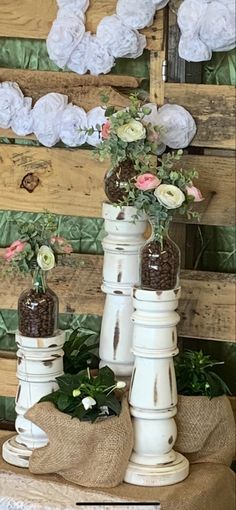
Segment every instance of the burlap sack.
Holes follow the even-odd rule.
[[[121,416],[115,416],[93,423],[81,421],[57,410],[52,403],[48,402],[37,404],[26,413],[26,417],[46,432],[49,439],[49,445],[35,450],[30,458],[29,470],[35,474],[58,473],[66,480],[87,487],[114,487],[120,484],[123,480],[133,445],[133,432],[127,399],[123,398]]]
[[[226,396],[217,397],[210,400],[208,397],[178,396],[178,412],[176,418],[178,433],[175,449],[186,456],[191,463],[207,462],[220,463],[230,466],[232,462],[235,452],[235,422],[230,402]]]

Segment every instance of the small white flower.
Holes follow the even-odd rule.
[[[118,389],[122,389],[126,387],[126,383],[122,381],[117,381],[116,388]]]
[[[109,410],[107,406],[100,406],[101,414],[105,415],[104,414],[110,415],[109,414]]]
[[[178,208],[182,205],[185,200],[185,196],[184,194],[177,186],[165,184],[161,184],[154,192],[154,194],[161,205],[168,209],[174,209]]]
[[[78,388],[76,389],[74,389],[72,393],[73,397],[78,397],[81,393],[80,389]]]
[[[54,254],[50,247],[49,247],[45,245],[41,246],[38,252],[37,258],[37,262],[39,266],[43,271],[47,271],[52,269],[54,267],[55,263],[55,259]]]
[[[121,126],[117,129],[117,135],[122,141],[127,142],[132,142],[140,140],[145,138],[146,134],[146,130],[142,123],[133,119],[129,122]]]
[[[92,397],[88,396],[89,397],[85,397],[82,401],[82,405],[83,404],[85,410],[92,409],[93,406],[96,405],[96,402]]]

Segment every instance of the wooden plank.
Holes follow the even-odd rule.
[[[182,297],[180,301],[179,311],[181,316],[181,321],[178,332],[181,337],[208,339],[235,342],[235,324],[234,320],[235,304],[235,276],[230,274],[212,273],[197,271],[184,271],[181,274]],[[53,270],[49,276],[49,285],[58,293],[60,304],[60,311],[79,314],[95,314],[102,315],[104,302],[104,297],[101,291],[103,257],[91,255],[74,255],[69,259],[70,264],[65,266],[59,266]],[[2,278],[0,290],[0,309],[16,309],[17,303],[17,298],[21,292],[31,282],[21,277],[14,278],[7,276]]]
[[[0,9],[0,37],[15,37],[35,39],[46,39],[52,23],[56,17],[58,8],[55,0],[27,0],[1,0]],[[86,14],[86,30],[95,33],[98,24],[102,18],[115,13],[117,0],[90,0],[90,7]],[[162,41],[162,37],[163,11],[158,11],[154,24],[142,31],[147,37],[147,47],[148,49],[157,51],[161,49]]]
[[[165,102],[181,105],[187,109],[192,114],[196,121],[198,130],[196,135],[190,145],[199,147],[207,147],[231,149],[235,150],[235,87],[226,85],[181,84],[175,83],[166,83],[165,88]]]
[[[16,393],[17,384],[16,373],[16,360],[14,359],[7,359],[0,357],[0,394],[1,396],[10,397],[14,397]]]
[[[105,172],[109,167],[109,162],[101,163],[96,160],[90,150],[62,149],[49,149],[41,147],[31,147],[11,145],[0,145],[0,185],[1,209],[10,210],[19,210],[33,212],[39,212],[50,207],[51,212],[61,214],[92,217],[101,216],[101,205],[105,197],[103,190],[103,179]],[[235,204],[234,179],[234,158],[229,158],[210,156],[193,156],[189,155],[183,157],[183,165],[187,168],[196,168],[199,172],[200,177],[198,185],[206,198],[210,193],[215,194],[197,207],[204,210],[200,223],[214,225],[234,225],[234,216],[233,212]],[[29,173],[36,174],[40,181],[32,193],[21,187],[22,179]],[[186,223],[181,215],[175,222]],[[222,179],[222,167],[225,171]]]

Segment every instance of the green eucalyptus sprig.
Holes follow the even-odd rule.
[[[126,384],[121,381],[116,381],[114,373],[109,367],[105,366],[94,375],[91,372],[88,368],[75,375],[65,374],[57,378],[57,382],[59,386],[58,390],[42,398],[40,402],[50,401],[62,412],[77,418],[81,421],[89,421],[94,422],[99,418],[105,418],[109,416],[119,415],[121,411],[121,401]]]
[[[202,351],[203,350],[197,351],[186,350],[175,358],[175,368],[178,393],[182,395],[197,396],[206,396],[210,398],[216,397],[225,394],[231,394],[230,390],[223,380],[218,376],[212,368],[218,365],[224,364],[224,362],[213,360],[210,355],[204,355]]]

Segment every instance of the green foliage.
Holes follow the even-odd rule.
[[[69,338],[64,345],[64,369],[65,373],[76,374],[81,371],[88,368],[93,369],[98,368],[99,364],[99,358],[96,353],[100,344],[93,338],[97,335],[93,335],[89,331],[87,332],[81,333],[80,327],[72,332]]]
[[[224,382],[215,372],[211,370],[214,366],[223,364],[225,362],[221,362],[213,360],[210,355],[204,355],[202,351],[203,350],[197,351],[186,350],[175,358],[175,368],[178,393],[182,395],[197,396],[206,396],[210,398],[216,397],[225,394],[230,394],[230,391],[228,387]]]
[[[58,410],[77,418],[82,421],[88,421],[95,422],[99,417],[103,417],[115,415],[119,415],[121,410],[121,404],[120,402],[122,394],[116,395],[119,384],[115,380],[114,372],[107,366],[97,372],[97,375],[92,375],[89,369],[82,371],[76,375],[66,374],[57,378],[59,389],[56,391],[42,398],[40,402],[50,401],[56,406]],[[90,407],[87,406],[87,400],[88,396],[90,401]]]

